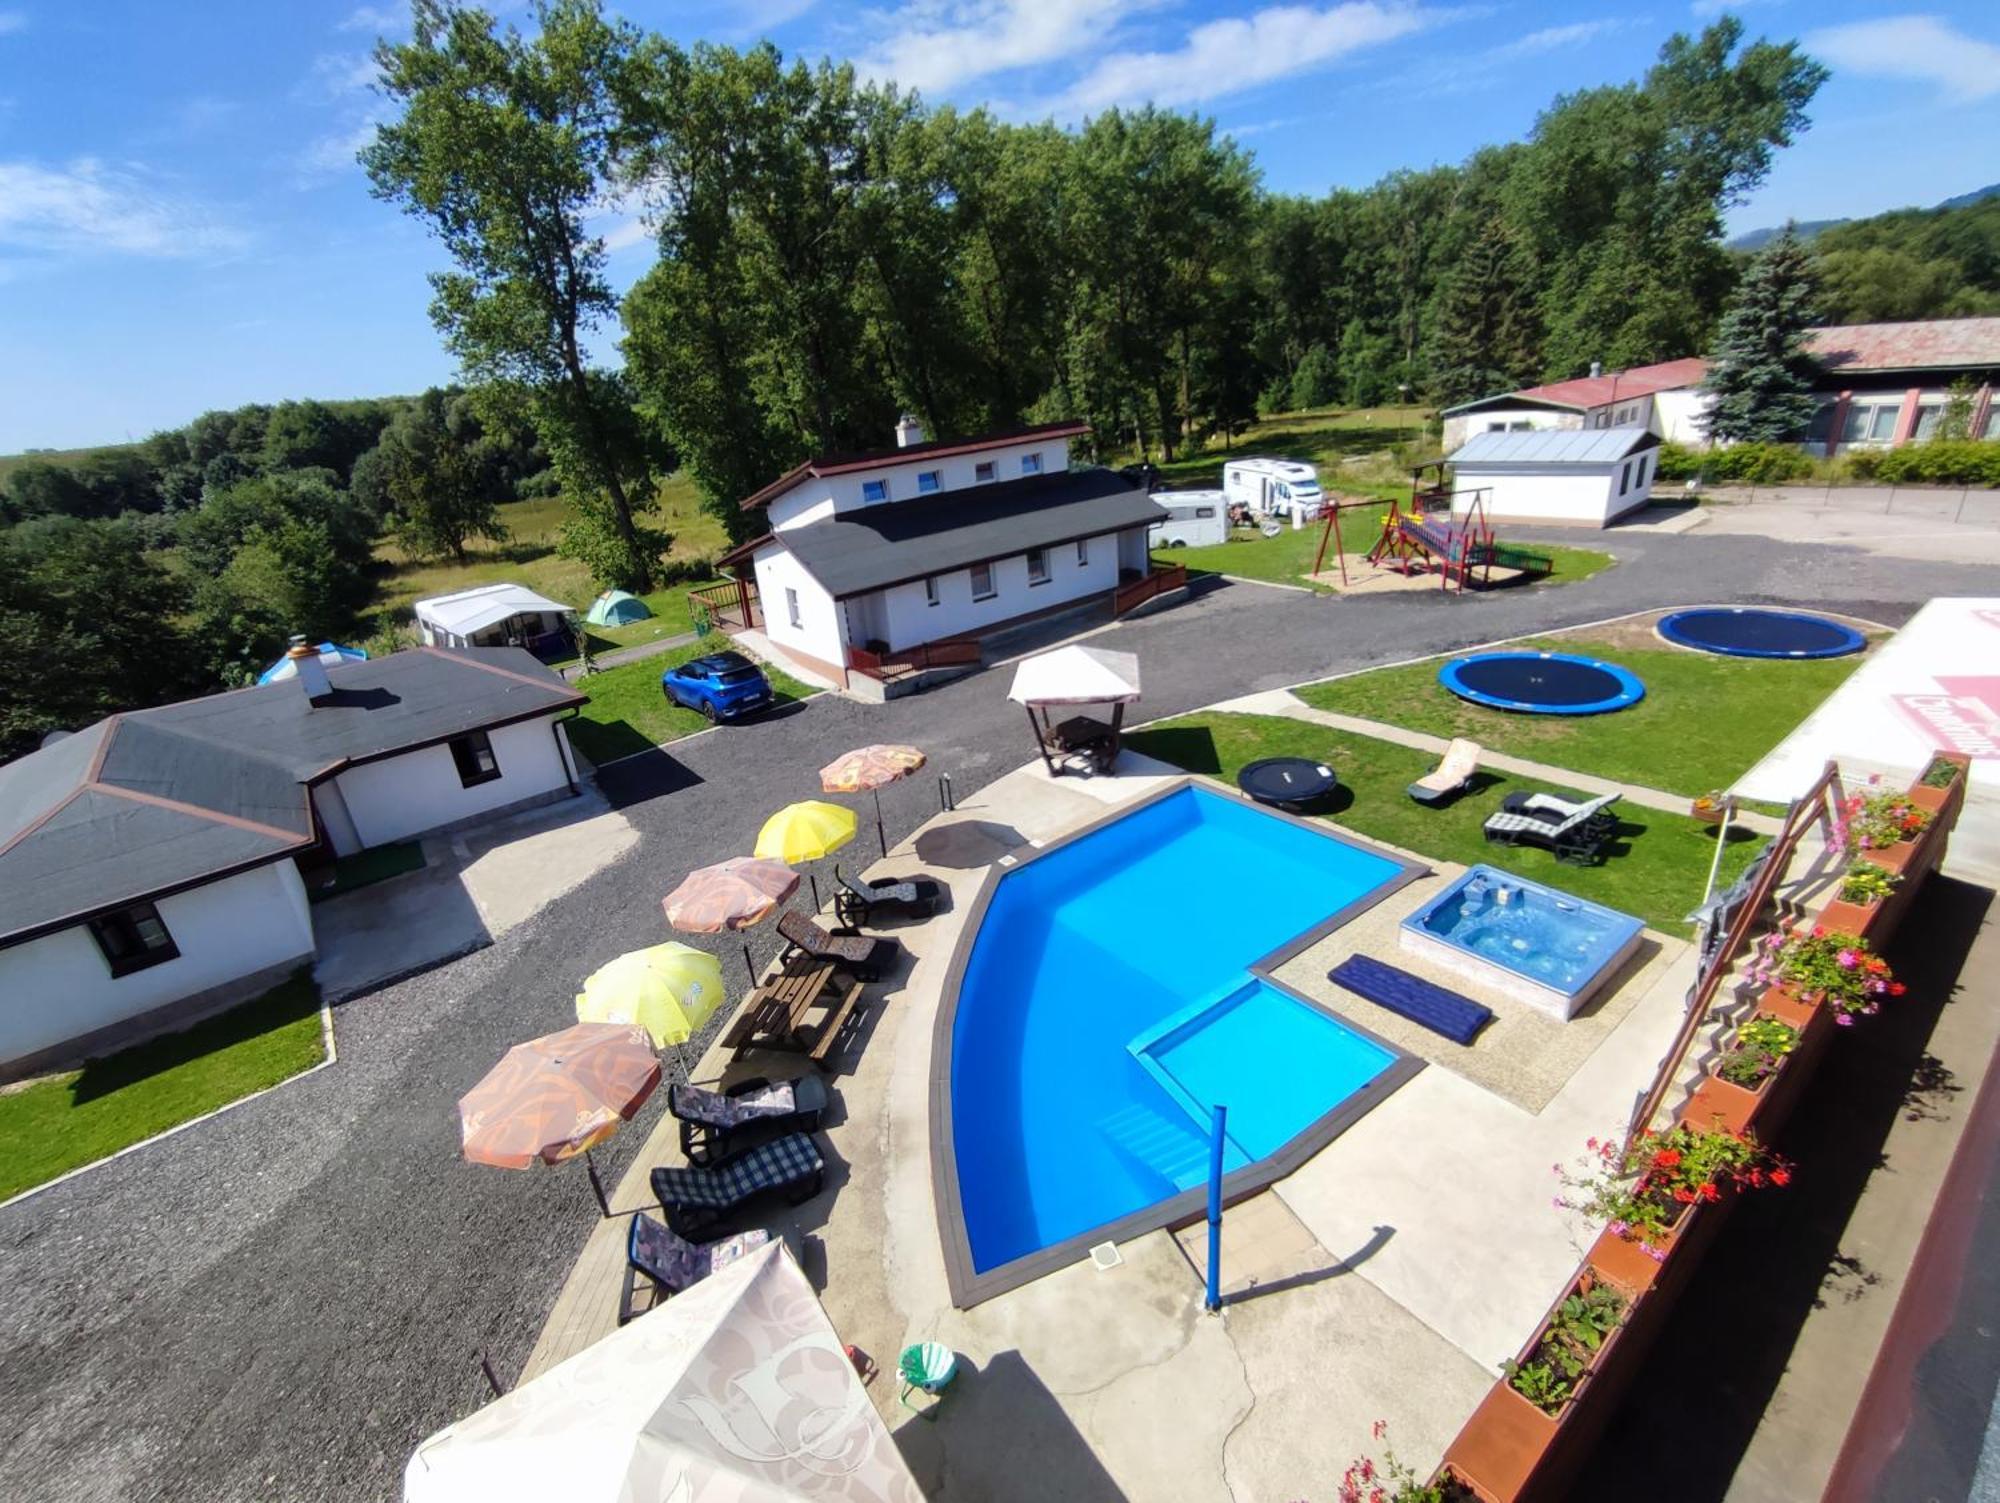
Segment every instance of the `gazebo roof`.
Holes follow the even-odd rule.
[[[1070,645],[1023,660],[1018,666],[1008,698],[1027,705],[1070,705],[1136,702],[1141,696],[1141,679],[1137,654],[1075,645]]]

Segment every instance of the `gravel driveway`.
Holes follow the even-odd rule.
[[[579,1169],[513,1173],[464,1165],[457,1156],[453,1101],[513,1042],[566,1024],[576,984],[606,956],[662,938],[658,899],[690,868],[745,851],[771,808],[817,792],[816,768],[855,743],[910,740],[930,752],[931,769],[883,795],[892,839],[937,810],[934,772],[950,773],[962,798],[1033,754],[1003,669],[877,708],[826,696],[764,723],[709,733],[605,771],[603,785],[641,832],[633,852],[478,954],[337,1009],[338,1065],[0,1213],[0,1496],[22,1499],[359,1499],[395,1497],[402,1465],[417,1440],[484,1401],[476,1354],[486,1350],[504,1378],[518,1370],[596,1212]],[[1583,584],[1487,596],[1383,596],[1348,602],[1247,585],[1214,586],[1178,607],[1120,628],[1106,642],[1141,653],[1148,719],[1350,668],[1646,608],[1705,601],[1812,603],[1896,624],[1932,595],[1989,592],[1982,569],[1701,533],[1614,539],[1620,565]],[[604,1157],[617,1170],[663,1108],[663,1092]]]

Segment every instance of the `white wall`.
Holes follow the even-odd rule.
[[[847,640],[843,631],[840,609],[828,591],[818,583],[788,550],[773,545],[757,552],[753,561],[761,606],[765,617],[765,633],[776,645],[789,648],[844,670]],[[801,624],[795,629],[791,624],[785,592],[788,587],[798,592]]]
[[[1712,403],[1712,398],[1699,388],[1683,388],[1659,393],[1654,397],[1656,417],[1652,427],[1664,440],[1696,448],[1707,448],[1710,442],[1702,422]]]
[[[1046,438],[1013,443],[947,457],[920,456],[905,460],[885,459],[880,466],[818,479],[808,478],[767,505],[768,526],[776,532],[875,503],[863,500],[863,482],[881,479],[888,481],[888,502],[935,498],[947,492],[976,485],[976,466],[983,461],[996,463],[996,483],[1022,478],[1020,460],[1024,455],[1040,453],[1043,474],[1056,474],[1068,469],[1068,439]],[[920,495],[917,489],[919,473],[929,470],[940,470],[941,491]]]
[[[993,599],[974,601],[970,570],[963,569],[935,576],[940,602],[934,607],[927,603],[922,579],[879,591],[886,614],[886,639],[894,651],[925,642],[981,631],[1012,618],[1047,609],[1114,588],[1118,579],[1117,534],[1107,534],[1086,540],[1087,563],[1078,565],[1074,541],[1050,546],[1048,583],[1030,586],[1025,553],[992,562]]]
[[[289,962],[305,963],[315,949],[306,896],[294,862],[282,860],[158,900],[156,909],[180,953],[178,957],[116,979],[87,928],[79,925],[0,951],[0,1060],[16,1059],[118,1023],[179,1000]]]
[[[570,777],[557,747],[552,715],[495,729],[488,733],[500,777],[465,788],[448,745],[436,745],[345,770],[334,779],[361,842],[369,846],[387,843],[570,786]]]
[[[1649,500],[1656,473],[1657,450],[1648,450],[1617,465],[1568,465],[1533,468],[1514,466],[1463,464],[1453,466],[1454,489],[1463,499],[1461,513],[1470,506],[1469,492],[1485,488],[1485,514],[1493,521],[1525,520],[1600,526]],[[1618,494],[1619,472],[1629,464],[1634,480],[1624,495]],[[1646,478],[1643,484],[1637,482],[1638,460],[1645,459]]]
[[[1520,407],[1494,409],[1477,413],[1457,415],[1446,418],[1442,430],[1442,442],[1445,453],[1453,452],[1472,436],[1491,431],[1520,431],[1520,425],[1525,424],[1528,431],[1580,428],[1583,424],[1583,413]]]

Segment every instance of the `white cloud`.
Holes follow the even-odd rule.
[[[371,115],[353,126],[323,134],[308,144],[293,160],[302,186],[310,186],[319,181],[357,168],[356,154],[374,140],[379,117]]]
[[[29,23],[29,18],[25,13],[17,11],[0,11],[0,35],[5,35],[25,30]]]
[[[634,217],[621,220],[606,229],[603,235],[606,252],[615,253],[651,242],[654,231],[640,218]]]
[[[1544,28],[1492,49],[1484,56],[1491,62],[1502,62],[1540,55],[1583,44],[1601,35],[1617,30],[1626,23],[1621,20],[1607,18]]]
[[[78,255],[103,253],[162,258],[186,258],[233,253],[247,246],[248,235],[223,221],[212,208],[170,190],[142,168],[83,158],[55,170],[24,162],[0,162],[0,246],[31,253]]]
[[[303,86],[304,92],[326,98],[338,98],[370,89],[376,82],[379,74],[372,54],[323,54],[315,58]]]
[[[1726,12],[1733,13],[1739,12],[1753,5],[1772,3],[1783,3],[1783,0],[1693,0],[1690,10],[1697,18],[1711,19]]]
[[[336,29],[343,32],[399,33],[408,27],[410,14],[406,7],[392,5],[378,6],[363,5],[352,11],[337,24]]]
[[[904,89],[940,92],[977,79],[1015,69],[1070,60],[1079,50],[1099,44],[1122,19],[1145,6],[1147,0],[913,0],[902,8],[872,17],[884,33],[859,58],[856,69],[868,79],[892,80]]]
[[[1169,51],[1115,53],[1099,59],[1065,95],[1076,112],[1147,101],[1168,106],[1192,105],[1333,64],[1351,55],[1419,31],[1440,17],[1410,5],[1351,0],[1326,8],[1298,5],[1273,6],[1244,17],[1219,18],[1193,27],[1179,47]]]
[[[1968,36],[1934,15],[1912,15],[1851,23],[1814,31],[1805,38],[1806,50],[1837,68],[1865,76],[1901,79],[1936,85],[1959,101],[1979,100],[2000,92],[2000,46]]]

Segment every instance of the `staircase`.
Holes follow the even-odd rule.
[[[1183,1117],[1172,1118],[1135,1103],[1096,1120],[1095,1129],[1117,1154],[1183,1190],[1201,1182],[1206,1177],[1209,1145]]]

